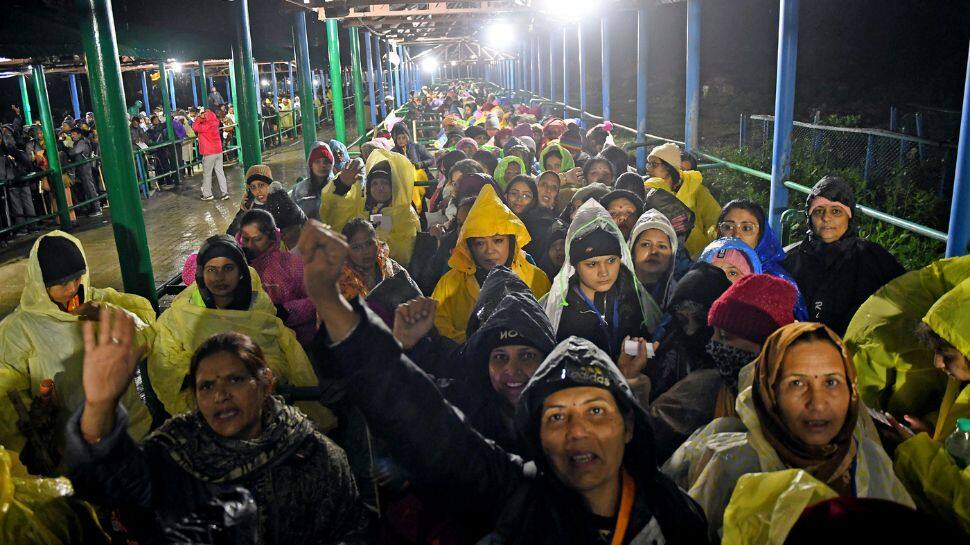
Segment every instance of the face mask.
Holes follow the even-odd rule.
[[[705,347],[706,351],[714,361],[719,372],[722,378],[732,391],[737,392],[740,369],[755,359],[758,355],[753,353],[734,347],[713,339],[711,339]]]

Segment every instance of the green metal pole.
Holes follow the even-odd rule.
[[[259,98],[253,60],[247,0],[239,0],[234,7],[231,3],[226,5],[240,10],[235,18],[236,30],[236,38],[233,43],[233,54],[237,94],[237,134],[243,171],[254,165],[262,163],[262,151],[260,137],[260,121]]]
[[[132,149],[113,18],[111,0],[76,0],[81,20],[81,30],[92,102],[102,150],[107,151],[102,156],[103,172],[109,200],[116,247],[125,291],[146,297],[156,306],[157,301],[152,267],[136,175],[136,169]]]
[[[351,63],[354,98],[354,106],[357,129],[357,135],[363,135],[366,131],[366,125],[364,108],[363,103],[363,84],[361,60],[358,33],[358,28],[352,25],[349,29],[351,56]]]
[[[337,19],[326,19],[326,25],[332,99],[332,113],[336,139],[342,143],[346,144],[346,136],[343,101],[343,89],[341,73],[338,28]]]
[[[238,107],[236,85],[235,67],[236,63],[234,58],[229,61],[228,73],[229,72],[230,89],[232,94],[231,101],[234,114],[234,118],[238,118]]]
[[[310,153],[316,140],[316,112],[314,103],[313,82],[313,75],[310,65],[305,13],[302,9],[294,14],[294,34],[297,44],[297,59],[298,67],[297,74],[301,107],[304,148],[307,160],[309,160]]]
[[[204,60],[200,59],[198,61],[198,79],[201,91],[200,103],[208,108],[208,102],[207,100],[209,92],[209,88],[207,81],[204,64]]]
[[[172,142],[172,158],[175,164],[173,165],[178,182],[181,183],[181,170],[178,159],[179,153],[178,145],[174,143],[175,139],[173,124],[174,121],[169,94],[168,77],[164,61],[159,62],[159,81],[163,83],[160,87],[162,98],[163,113],[165,118],[167,141]]]
[[[54,192],[57,205],[60,225],[63,230],[69,229],[71,225],[70,216],[70,211],[68,207],[59,159],[53,122],[51,114],[44,69],[42,65],[33,65],[33,81],[36,101],[38,105],[38,111],[44,136],[46,154],[48,161],[48,167],[52,174],[49,178],[49,184]]]
[[[19,85],[21,93],[22,103],[22,110],[24,122],[27,126],[33,123],[30,103],[26,83],[26,77],[24,73],[19,76]]]

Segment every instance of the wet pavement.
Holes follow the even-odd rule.
[[[225,167],[230,196],[229,200],[221,201],[217,181],[213,176],[213,190],[217,200],[201,202],[201,167],[197,165],[194,176],[183,178],[183,184],[179,190],[158,191],[149,200],[141,199],[156,285],[160,285],[179,273],[186,258],[198,249],[202,242],[211,235],[224,232],[237,212],[244,193],[244,173],[236,163]],[[123,289],[110,219],[110,208],[105,208],[101,221],[83,225],[71,232],[83,245],[89,265],[92,286]],[[38,234],[30,237],[22,237],[0,251],[0,317],[5,316],[17,306],[23,288],[28,254]],[[288,188],[300,177],[307,173],[302,140],[296,140],[263,152],[263,162],[272,168],[274,178]],[[326,141],[333,137],[332,128],[326,127],[318,130],[318,139]],[[348,141],[356,139],[356,130],[348,124]]]

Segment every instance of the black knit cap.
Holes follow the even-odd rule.
[[[236,240],[227,234],[220,234],[209,237],[203,244],[198,254],[195,278],[201,296],[208,308],[215,308],[214,299],[206,286],[204,278],[204,270],[207,262],[218,257],[224,257],[234,262],[240,271],[240,278],[230,308],[234,310],[245,310],[249,308],[252,296],[251,278],[247,260],[242,249]]]
[[[610,256],[612,255],[621,256],[620,240],[614,235],[601,228],[597,228],[573,240],[569,248],[569,254],[570,264],[574,266],[584,260],[602,256]]]
[[[58,236],[44,236],[38,246],[37,255],[45,287],[66,283],[83,275],[87,270],[84,258],[80,250],[74,242],[64,237]]]

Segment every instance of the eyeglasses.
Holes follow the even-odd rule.
[[[525,192],[514,190],[507,192],[506,196],[510,200],[523,201],[527,202],[532,201],[534,197],[531,192]]]
[[[758,225],[750,222],[743,222],[739,224],[734,222],[726,221],[718,224],[719,231],[723,234],[733,234],[739,231],[746,234],[752,234],[758,229]]]
[[[660,167],[662,164],[662,162],[660,161],[648,161],[648,165],[651,167]]]

